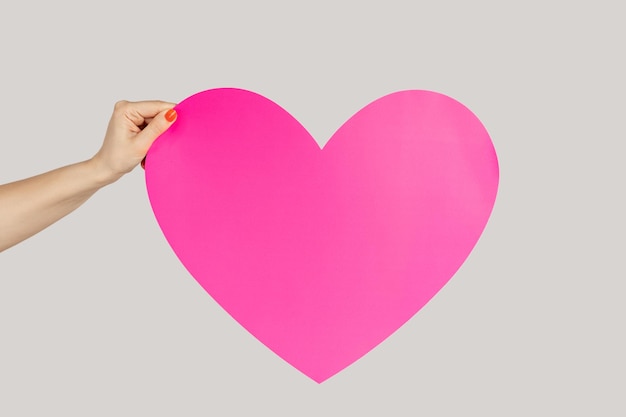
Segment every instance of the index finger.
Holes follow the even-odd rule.
[[[150,101],[141,101],[133,102],[123,101],[116,104],[116,109],[122,112],[131,118],[135,123],[142,124],[146,119],[150,119],[163,111],[174,107],[176,103],[157,100],[152,100]]]

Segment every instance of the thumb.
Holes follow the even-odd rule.
[[[177,118],[177,114],[175,109],[172,108],[168,110],[163,111],[156,115],[144,129],[137,135],[136,140],[148,149],[157,138],[170,127]]]

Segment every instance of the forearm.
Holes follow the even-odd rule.
[[[80,206],[100,188],[112,182],[116,179],[99,167],[96,159],[86,161],[64,167],[30,178],[0,186],[0,252],[37,233],[71,212]]]

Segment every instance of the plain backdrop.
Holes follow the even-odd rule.
[[[501,181],[494,213],[473,253],[445,288],[407,324],[362,359],[319,386],[280,359],[235,323],[189,275],[167,244],[151,212],[141,168],[101,191],[74,213],[33,238],[0,254],[0,415],[5,416],[432,416],[625,415],[625,239],[624,96],[626,92],[623,7],[616,1],[568,2],[551,0],[518,2],[478,1],[235,1],[221,2],[162,1],[38,2],[3,2],[0,8],[0,184],[91,157],[99,149],[115,100],[161,99],[176,102],[208,88],[240,87],[261,93],[287,109],[323,144],[348,117],[375,98],[401,89],[427,89],[444,93],[466,104],[482,121],[491,135],[500,161]]]

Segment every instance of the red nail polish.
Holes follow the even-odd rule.
[[[169,122],[173,122],[176,118],[177,116],[177,112],[173,109],[171,109],[167,111],[165,115],[165,119]]]
[[[145,167],[146,157],[144,157],[141,162],[141,166],[145,171]]]

